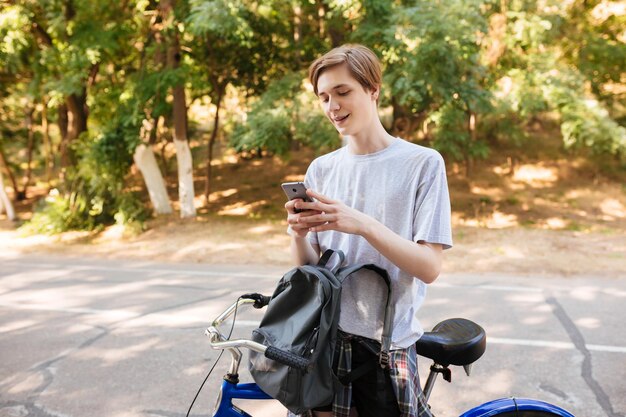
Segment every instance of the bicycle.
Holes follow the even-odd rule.
[[[227,350],[231,355],[231,363],[228,371],[224,377],[217,400],[213,417],[253,417],[234,405],[232,401],[236,399],[249,400],[267,400],[272,398],[264,392],[254,383],[240,383],[238,373],[242,355],[240,348],[246,348],[263,354],[268,358],[303,371],[309,365],[306,359],[293,353],[245,339],[230,340],[230,335],[226,338],[218,328],[223,322],[236,313],[239,307],[246,304],[252,304],[256,308],[261,308],[269,304],[269,297],[254,293],[243,295],[216,318],[204,332],[210,339],[210,346],[217,350]],[[467,319],[456,318],[445,320],[436,325],[431,332],[426,332],[416,343],[418,355],[434,360],[423,390],[427,402],[434,387],[438,375],[442,373],[444,380],[451,381],[450,365],[462,366],[469,377],[472,364],[482,356],[486,347],[486,336],[482,327]],[[533,399],[512,397],[498,399],[482,404],[462,413],[459,417],[574,417],[571,413],[553,404]]]

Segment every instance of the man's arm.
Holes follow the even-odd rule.
[[[366,226],[362,235],[372,246],[399,268],[405,272],[419,279],[428,284],[433,283],[440,274],[442,263],[442,255],[443,249],[441,244],[425,243],[417,243],[406,239],[398,235],[381,223],[370,217],[371,222]]]
[[[287,221],[289,225],[289,233],[291,236],[290,250],[293,262],[297,265],[314,264],[318,262],[320,249],[318,245],[312,245],[307,238],[307,235],[311,226],[321,225],[323,223],[306,222],[301,219],[319,214],[320,212],[310,210],[297,213],[295,211],[295,204],[302,201],[301,199],[289,200],[284,206],[288,214]]]
[[[299,218],[300,228],[302,223],[310,225],[306,230],[318,232],[329,230],[334,230],[346,233],[361,235],[379,252],[406,273],[416,277],[426,283],[432,283],[440,273],[442,261],[442,245],[430,243],[417,243],[401,237],[381,223],[369,216],[338,201],[334,200],[308,189],[307,193],[318,201],[310,203],[300,201],[295,203],[295,207],[299,209],[312,210],[319,213]]]
[[[319,256],[319,246],[311,244],[307,238],[292,234],[290,249],[293,262],[297,265],[314,264],[318,262]]]

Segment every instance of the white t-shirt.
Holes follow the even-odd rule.
[[[363,155],[352,154],[347,146],[315,159],[308,168],[305,179],[306,187],[339,201],[376,219],[400,236],[415,242],[421,241],[442,244],[445,249],[452,247],[450,216],[450,203],[444,161],[437,151],[396,138],[389,146],[379,152]],[[416,316],[426,294],[426,284],[402,271],[377,251],[361,236],[332,231],[307,234],[310,242],[319,246],[322,252],[327,249],[342,250],[346,256],[346,264],[373,263],[387,270],[391,278],[395,311],[392,338],[392,349],[405,348],[416,342],[424,332]],[[341,307],[340,329],[349,333],[380,340],[387,290],[382,280],[369,271],[362,271],[347,279],[343,285]]]

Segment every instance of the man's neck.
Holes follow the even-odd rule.
[[[393,142],[395,138],[388,134],[380,122],[374,126],[372,130],[360,135],[351,136],[347,136],[349,150],[356,155],[364,155],[378,152],[388,147]]]

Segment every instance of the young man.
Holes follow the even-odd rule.
[[[329,248],[341,250],[346,254],[346,264],[373,263],[387,270],[391,277],[395,310],[389,370],[379,367],[354,382],[336,397],[333,404],[314,411],[315,416],[342,416],[355,415],[355,407],[359,416],[430,416],[421,394],[414,343],[424,333],[416,317],[425,296],[426,286],[438,277],[442,262],[442,250],[451,247],[450,206],[445,168],[442,157],[435,151],[389,135],[384,128],[376,111],[382,81],[380,63],[372,51],[362,45],[345,45],[334,49],[318,59],[310,66],[309,77],[324,112],[336,129],[348,142],[347,146],[314,160],[306,173],[307,194],[316,201],[291,200],[286,204],[292,253],[297,264],[316,263],[320,253]],[[341,332],[363,338],[380,340],[386,293],[385,286],[378,278],[364,272],[346,280],[343,285],[340,325]],[[378,358],[354,341],[342,341],[343,358],[350,358],[352,366]]]

